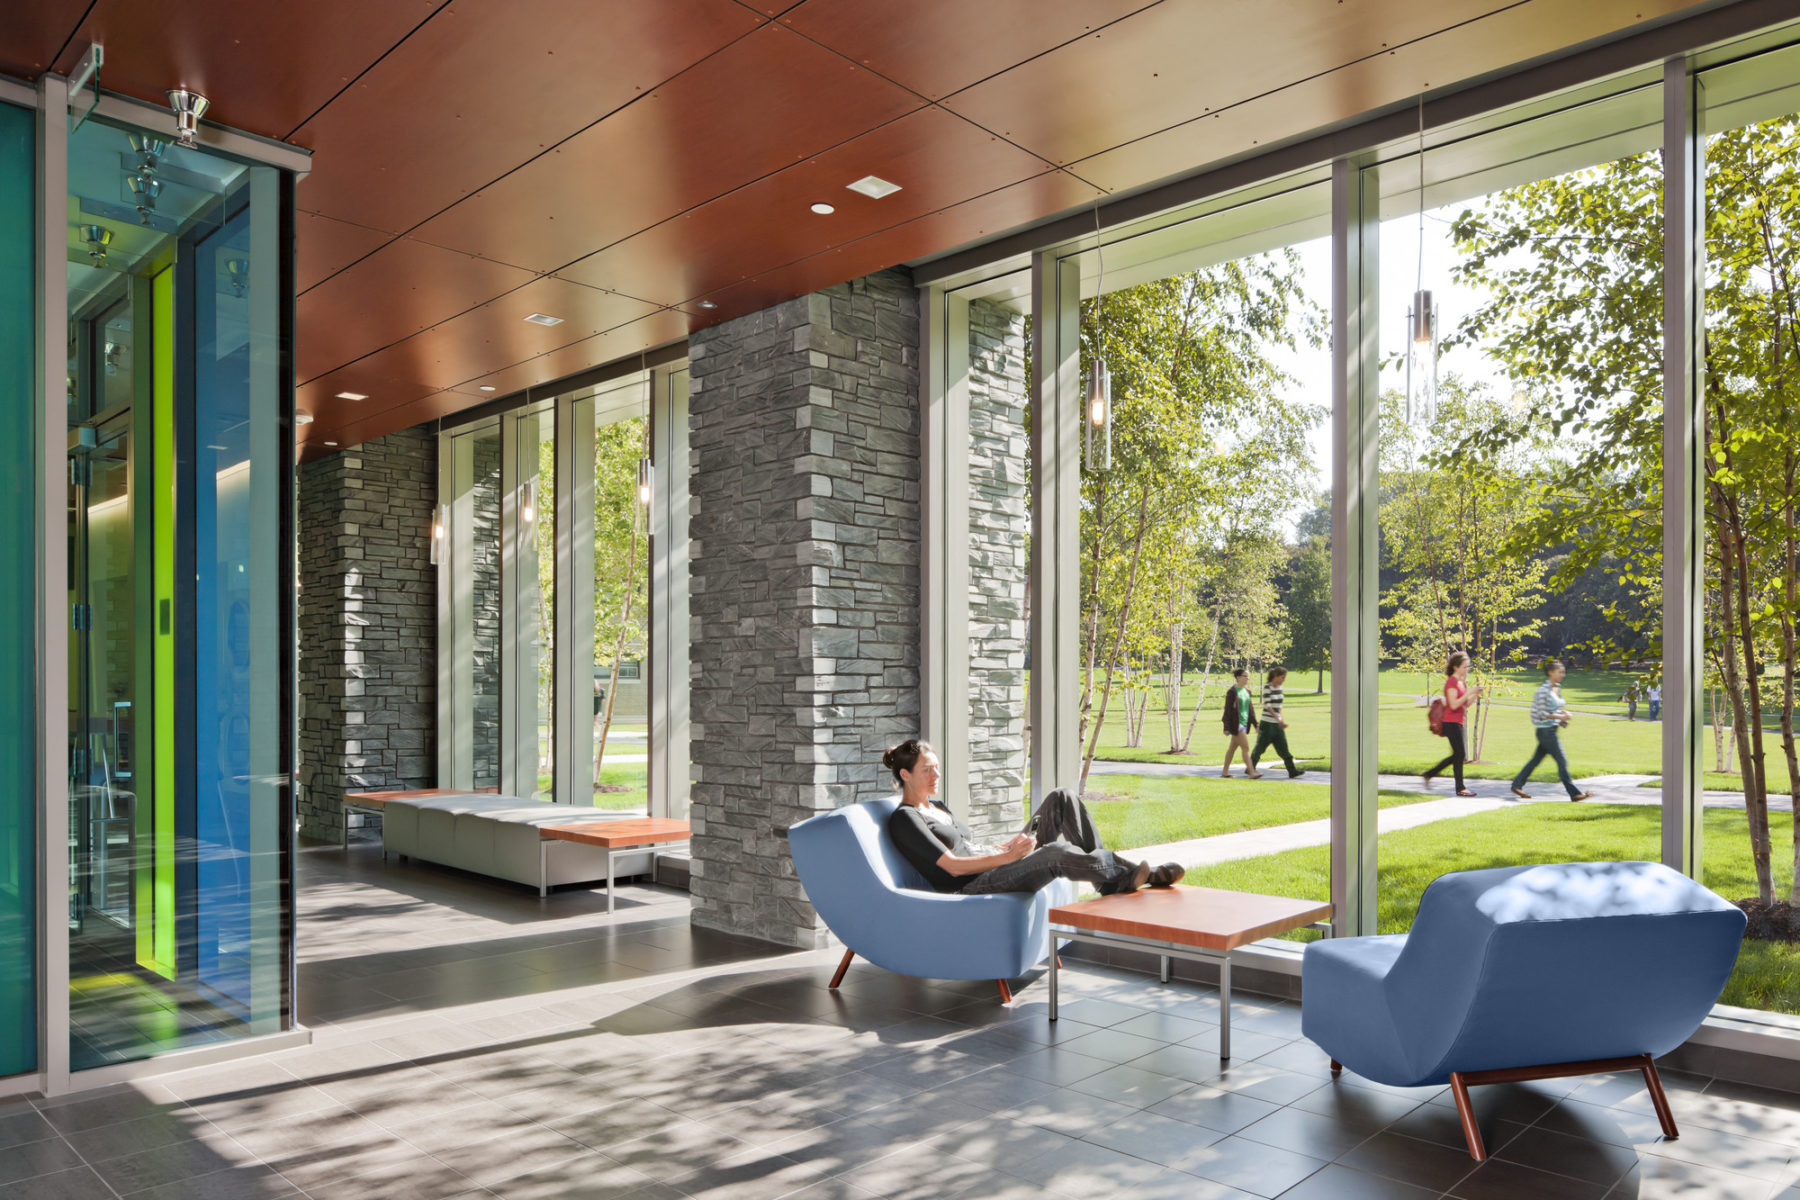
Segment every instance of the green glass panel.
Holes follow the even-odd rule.
[[[15,632],[0,640],[0,1077],[36,1068],[35,944],[36,857],[33,638],[18,633],[34,627],[33,519],[35,510],[34,431],[34,113],[0,104],[0,628]]]

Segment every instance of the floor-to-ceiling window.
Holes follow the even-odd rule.
[[[35,395],[35,280],[34,113],[0,103],[0,393],[20,399],[0,407],[0,626],[13,633],[0,641],[0,1077],[30,1070],[37,1066],[37,851],[35,721],[36,698],[34,638],[26,635],[35,626],[35,574],[33,556],[37,508],[36,427],[27,397]]]
[[[1332,792],[1330,666],[1330,188],[1321,173],[1258,191],[1187,222],[1123,232],[1083,259],[1080,360],[1083,406],[1078,657],[1080,787],[1109,846],[1155,862],[1179,862],[1193,883],[1325,900],[1330,898],[1329,827]],[[1290,848],[1279,861],[1261,857],[1272,844]]]
[[[1566,98],[1557,110],[1528,120],[1478,119],[1397,148],[1369,173],[1380,219],[1376,303],[1380,374],[1379,413],[1377,764],[1383,786],[1417,800],[1408,811],[1382,814],[1377,852],[1379,932],[1408,929],[1426,884],[1445,871],[1540,862],[1659,858],[1661,845],[1662,297],[1661,75],[1658,71]]]
[[[667,367],[634,372],[448,430],[441,439],[439,569],[442,603],[440,779],[442,786],[484,788],[547,802],[680,816],[686,812],[685,618],[686,591],[685,478],[657,467],[658,444],[665,461],[685,454],[685,426],[684,371]]]
[[[283,554],[291,463],[290,380],[284,375],[289,250],[282,240],[291,187],[275,168],[240,162],[88,118],[68,138],[68,706],[70,1067],[80,1069],[282,1028],[288,1013],[291,674],[292,574]]]
[[[1800,788],[1800,739],[1796,733],[1796,692],[1800,661],[1800,518],[1800,255],[1800,49],[1788,48],[1701,73],[1696,96],[1702,147],[1704,292],[1698,297],[1705,352],[1699,396],[1703,431],[1698,482],[1703,531],[1695,557],[1704,597],[1699,765],[1704,783],[1699,872],[1702,882],[1751,909],[1751,927],[1723,1000],[1734,1005],[1800,1014],[1800,951],[1793,905],[1800,902],[1800,850],[1796,850],[1793,796]]]

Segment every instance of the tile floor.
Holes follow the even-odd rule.
[[[1476,1094],[1492,1158],[1478,1168],[1467,1157],[1447,1092],[1331,1080],[1322,1054],[1298,1037],[1298,1007],[1241,994],[1234,1008],[1235,1060],[1217,1060],[1214,992],[1070,962],[1063,1019],[1046,1023],[1041,978],[1024,984],[1013,1007],[1001,1008],[991,984],[927,983],[855,965],[837,995],[825,988],[836,954],[796,954],[688,928],[680,892],[628,886],[612,919],[594,892],[561,892],[542,905],[527,891],[415,864],[386,864],[368,847],[302,853],[301,1010],[318,1035],[312,1047],[58,1099],[0,1101],[0,1196],[13,1200],[131,1196],[154,1200],[400,1199],[472,1196],[727,1200],[1004,1197],[1356,1200],[1372,1197],[1689,1197],[1800,1200],[1800,1097],[1672,1073],[1665,1076],[1684,1136],[1664,1142],[1637,1081],[1617,1076],[1483,1089]]]

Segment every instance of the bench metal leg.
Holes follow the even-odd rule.
[[[547,895],[548,868],[547,862],[550,840],[543,838],[540,842],[540,873],[539,896],[544,899]]]
[[[1227,1061],[1231,1058],[1230,1035],[1231,963],[1229,952],[1220,959],[1220,1044],[1219,1055],[1222,1061]]]
[[[1052,952],[1050,956],[1048,975],[1048,1021],[1055,1022],[1058,1018],[1058,990],[1060,962],[1060,956],[1056,951],[1056,935],[1052,933]]]
[[[615,852],[607,851],[607,911],[609,915],[614,914],[615,904]]]

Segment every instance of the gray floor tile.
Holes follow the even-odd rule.
[[[1217,1037],[1217,1024],[1199,1021],[1167,1012],[1145,1012],[1111,1026],[1118,1031],[1170,1043],[1178,1043],[1195,1038]]]
[[[1325,1084],[1292,1102],[1291,1107],[1329,1117],[1351,1127],[1364,1129],[1370,1132],[1386,1127],[1410,1113],[1419,1104],[1416,1100],[1341,1082]]]
[[[1266,1117],[1277,1110],[1277,1105],[1238,1093],[1227,1093],[1203,1086],[1150,1107],[1152,1113],[1226,1133],[1231,1133]]]
[[[1332,1163],[1280,1195],[1282,1200],[1433,1200],[1441,1194],[1435,1190],[1422,1188],[1395,1180],[1373,1175]]]
[[[82,1166],[7,1184],[6,1200],[116,1200],[116,1193],[110,1189],[90,1167]]]
[[[1475,1167],[1467,1151],[1386,1131],[1375,1134],[1338,1159],[1342,1165],[1364,1172],[1394,1179],[1438,1192],[1448,1191]]]
[[[1513,1200],[1518,1197],[1531,1197],[1535,1200],[1602,1200],[1611,1186],[1540,1171],[1499,1158],[1491,1158],[1479,1164],[1450,1190],[1450,1195],[1460,1200]]]
[[[53,1136],[47,1139],[11,1146],[0,1150],[0,1186],[10,1185],[16,1181],[62,1171],[81,1165],[83,1161],[80,1155],[60,1138]]]
[[[1198,1086],[1187,1081],[1130,1066],[1117,1066],[1067,1085],[1074,1090],[1139,1108],[1146,1108]]]
[[[1609,1188],[1620,1180],[1639,1160],[1639,1154],[1633,1149],[1578,1137],[1540,1127],[1526,1129],[1493,1154],[1496,1158],[1533,1168],[1579,1179]]]
[[[57,1132],[33,1106],[22,1101],[0,1110],[0,1149],[55,1137]]]
[[[643,1173],[598,1153],[590,1153],[523,1173],[494,1184],[490,1190],[505,1200],[625,1200],[630,1197],[648,1200],[648,1188],[661,1187]],[[673,1189],[667,1189],[671,1194],[680,1195]]]
[[[1147,1112],[1141,1112],[1086,1134],[1084,1140],[1144,1159],[1168,1168],[1179,1168],[1194,1160],[1198,1151],[1225,1137],[1224,1133]]]
[[[1097,1196],[1120,1196],[1133,1194],[1136,1187],[1163,1173],[1163,1166],[1140,1157],[1089,1142],[1073,1142],[1027,1165],[1018,1172],[1020,1177],[1041,1185],[1049,1191],[1085,1200]]]
[[[1183,1167],[1186,1172],[1265,1197],[1276,1197],[1327,1165],[1326,1160],[1279,1149],[1232,1136],[1221,1140],[1199,1151],[1193,1161]]]
[[[1322,1115],[1290,1107],[1283,1107],[1266,1117],[1237,1131],[1236,1137],[1317,1158],[1334,1159],[1360,1145],[1373,1131]]]
[[[231,1168],[207,1175],[168,1184],[132,1194],[132,1200],[288,1200],[303,1195],[293,1184],[271,1168],[259,1164]]]

